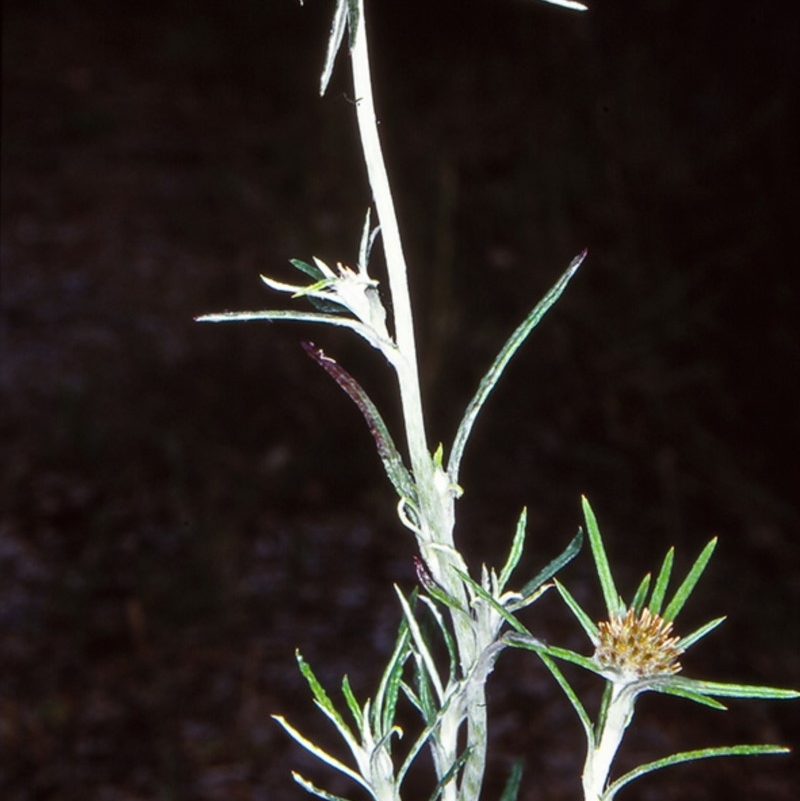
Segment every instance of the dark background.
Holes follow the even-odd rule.
[[[391,583],[414,587],[413,542],[394,517],[394,501],[356,409],[297,347],[310,334],[358,377],[396,426],[392,376],[376,355],[349,335],[286,325],[197,325],[193,315],[282,304],[258,282],[259,272],[290,278],[289,258],[354,261],[368,193],[359,154],[345,58],[340,58],[328,96],[316,96],[332,2],[267,0],[120,3],[19,0],[3,4],[0,560],[0,794],[5,799],[295,799],[306,795],[290,781],[291,767],[350,798],[351,784],[316,765],[268,717],[277,712],[324,740],[330,727],[313,708],[292,659],[298,645],[331,689],[346,671],[361,698],[373,692],[399,617]],[[450,441],[465,403],[504,339],[584,245],[591,254],[566,295],[520,352],[475,430],[464,464],[459,541],[474,564],[501,562],[521,506],[529,507],[529,552],[520,570],[521,583],[566,544],[579,525],[579,494],[592,498],[625,594],[675,543],[681,573],[712,535],[721,537],[715,559],[681,619],[685,630],[725,613],[726,624],[683,660],[689,676],[797,686],[800,547],[797,223],[799,5],[789,0],[752,3],[598,0],[585,16],[522,0],[398,0],[367,5],[381,128],[412,271],[432,443]],[[504,654],[489,689],[493,744],[486,797],[494,799],[514,757],[526,759],[525,801],[578,798],[583,745],[578,723],[535,658]],[[624,747],[624,766],[686,748],[741,742],[800,743],[798,704],[732,702],[727,714],[660,697],[646,697]],[[796,756],[703,763],[650,777],[622,795],[642,799],[794,798],[800,772]],[[528,622],[554,640],[589,651],[553,597],[532,608]],[[603,610],[587,553],[563,575],[597,617]],[[574,676],[592,697],[594,682]]]

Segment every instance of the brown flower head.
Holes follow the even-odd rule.
[[[672,635],[672,622],[666,621],[645,607],[638,615],[633,607],[622,617],[612,614],[609,620],[598,623],[598,640],[593,660],[603,667],[610,668],[624,676],[638,679],[663,675],[673,675],[681,670],[678,658],[683,649],[679,646],[680,638]]]

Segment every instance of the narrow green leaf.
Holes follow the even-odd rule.
[[[457,668],[459,663],[457,645],[453,636],[441,615],[430,599],[421,596],[421,602],[427,606],[439,629],[446,647],[448,653],[449,663],[449,670],[448,683],[452,683],[455,679]]]
[[[551,646],[532,636],[511,632],[503,634],[502,641],[511,646],[533,651],[540,655],[544,654],[573,663],[603,677],[603,671],[591,658],[583,656],[571,650],[555,646]]]
[[[397,703],[402,682],[402,676],[404,665],[404,659],[400,659],[395,662],[389,675],[389,679],[386,685],[386,693],[383,699],[383,703],[380,709],[381,714],[380,727],[376,726],[376,730],[382,734],[390,730],[394,725]]]
[[[538,653],[542,661],[554,677],[574,709],[582,725],[588,743],[590,747],[594,747],[595,742],[592,724],[588,714],[576,693],[553,660],[539,649]]]
[[[587,255],[585,250],[574,258],[565,272],[526,318],[511,335],[481,381],[475,394],[468,405],[455,437],[448,463],[448,473],[454,483],[458,483],[458,476],[463,453],[476,419],[483,405],[511,359],[533,329],[561,295],[569,282]]]
[[[582,495],[582,504],[586,522],[588,535],[596,567],[609,617],[613,614],[620,615],[625,611],[623,602],[617,591],[606,552],[595,516],[587,498]]]
[[[584,630],[592,642],[596,644],[599,634],[599,630],[596,624],[582,608],[565,586],[556,579],[554,582],[557,590]]]
[[[651,574],[647,573],[637,589],[632,600],[631,605],[636,611],[637,615],[640,614],[645,602],[651,579]]]
[[[299,650],[296,650],[295,654],[299,667],[309,686],[316,700],[323,709],[328,712],[332,719],[343,734],[347,732],[352,740],[352,733],[344,720],[333,704],[330,698],[324,688],[318,680],[311,667],[303,658]]]
[[[313,281],[317,282],[325,280],[325,276],[318,266],[310,264],[299,259],[290,259],[290,264],[298,270],[310,277]]]
[[[462,605],[435,582],[424,587],[427,594],[447,607],[462,614],[466,613]]]
[[[576,557],[582,548],[583,540],[583,533],[580,528],[577,533],[563,551],[543,568],[533,579],[526,583],[520,592],[524,596],[528,596],[548,581],[565,566]]]
[[[713,682],[677,677],[670,682],[688,689],[716,697],[753,698],[771,700],[788,700],[800,697],[800,693],[796,690],[766,686]]]
[[[408,602],[399,587],[395,584],[395,590],[401,604],[406,621],[410,631],[416,653],[419,657],[418,661],[425,665],[425,670],[418,671],[421,676],[428,675],[435,689],[437,698],[440,703],[443,699],[444,693],[440,678],[432,655],[420,629],[419,624],[412,611]]]
[[[680,638],[679,647],[684,651],[688,650],[694,644],[716,628],[727,618],[723,616],[707,623],[697,629],[685,637]]]
[[[422,715],[423,720],[425,716],[423,706],[418,694],[405,682],[401,682],[401,689],[408,700],[417,711]]]
[[[344,675],[341,685],[341,689],[347,703],[349,709],[354,719],[357,728],[360,732],[363,727],[363,716],[361,708],[357,701],[351,687],[348,676]]]
[[[707,565],[716,546],[718,538],[714,537],[706,546],[696,560],[687,576],[676,592],[675,595],[665,611],[663,618],[668,621],[673,621],[683,607],[700,578]]]
[[[434,692],[433,684],[429,666],[423,660],[415,660],[415,676],[417,688],[417,696],[420,703],[420,709],[424,721],[429,724],[436,720],[439,707],[438,694]]]
[[[668,551],[661,566],[651,598],[648,607],[652,613],[660,615],[669,581],[674,561],[675,550],[673,546]]]
[[[523,508],[517,523],[515,535],[512,544],[507,560],[501,571],[498,583],[498,593],[502,593],[511,575],[518,564],[523,552],[526,533],[527,515],[527,508]]]
[[[594,728],[594,732],[595,742],[599,742],[606,725],[609,706],[610,706],[612,698],[613,686],[611,682],[606,682],[603,692]]]
[[[597,675],[603,676],[603,670],[596,664],[592,658],[581,655],[571,650],[554,646],[546,646],[544,650],[548,654],[555,657],[575,664]]]
[[[292,776],[296,783],[310,794],[327,801],[349,801],[349,800],[328,792],[317,787],[298,773],[293,771]]]
[[[514,762],[508,779],[500,797],[498,801],[517,801],[523,773],[523,760],[518,758]]]
[[[668,681],[663,684],[652,684],[651,689],[656,692],[682,698],[721,711],[726,711],[728,707],[711,697],[702,693],[692,691],[683,687],[671,685]]]
[[[620,789],[634,780],[659,769],[687,762],[717,757],[773,755],[789,753],[790,749],[775,745],[737,745],[702,749],[677,753],[642,765],[620,777],[609,786],[603,798],[611,800]]]
[[[304,341],[301,345],[309,357],[327,372],[356,405],[361,413],[374,439],[379,456],[383,463],[385,471],[399,496],[405,498],[416,499],[416,492],[414,482],[401,457],[385,423],[377,408],[357,381],[333,359],[325,355],[322,350],[310,342]]]
[[[391,730],[394,724],[396,705],[402,681],[402,676],[405,663],[410,653],[409,640],[410,636],[407,625],[403,619],[400,625],[392,654],[383,673],[375,699],[373,710],[373,729],[381,735]]]

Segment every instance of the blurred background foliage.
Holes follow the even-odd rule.
[[[321,728],[294,668],[296,644],[329,683],[347,670],[359,694],[371,692],[399,616],[389,586],[413,586],[412,541],[394,519],[392,497],[359,416],[344,395],[301,354],[297,341],[311,335],[360,379],[397,426],[390,372],[354,338],[298,326],[197,326],[197,313],[279,304],[258,281],[259,272],[289,276],[289,258],[354,259],[367,196],[344,61],[325,99],[316,94],[332,3],[283,0],[173,0],[112,5],[94,0],[11,0],[3,5],[0,567],[0,794],[6,799],[244,799],[304,797],[288,778],[289,764],[321,778],[267,717],[280,711],[308,731]],[[797,685],[799,574],[800,294],[794,245],[798,198],[800,8],[788,0],[759,3],[599,0],[582,16],[520,0],[406,0],[368,4],[381,128],[412,269],[431,438],[448,442],[477,381],[505,338],[583,246],[591,253],[578,278],[517,358],[478,425],[464,465],[460,541],[472,559],[500,562],[522,505],[529,506],[529,572],[560,550],[579,524],[579,494],[589,494],[622,576],[632,584],[675,543],[686,565],[713,533],[722,538],[695,619],[728,613],[732,619],[687,668],[702,677]],[[580,733],[541,669],[517,653],[498,666],[491,790],[519,754],[529,761],[525,800],[576,798]],[[799,715],[792,705],[750,704],[723,715],[647,698],[630,760],[715,742],[798,741]],[[791,798],[799,776],[795,757],[676,770],[635,790],[641,799]],[[549,598],[533,609],[531,625],[562,639],[565,618]],[[585,559],[568,571],[578,595],[600,599]]]

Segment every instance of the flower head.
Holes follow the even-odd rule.
[[[678,658],[684,649],[680,646],[680,638],[673,635],[671,622],[645,608],[638,612],[631,606],[623,617],[612,613],[609,620],[599,623],[594,661],[601,666],[622,677],[635,680],[679,673],[681,668]]]

